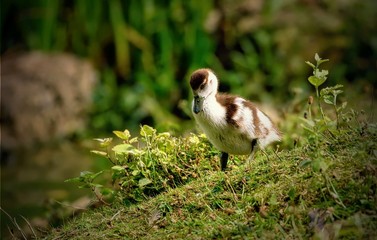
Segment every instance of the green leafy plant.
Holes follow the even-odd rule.
[[[325,119],[324,113],[320,103],[320,99],[319,86],[321,85],[327,80],[328,70],[320,70],[319,67],[322,63],[329,61],[328,59],[321,59],[317,53],[315,55],[316,64],[315,65],[312,63],[308,61],[306,61],[307,64],[313,68],[313,75],[309,77],[308,76],[308,81],[315,87],[317,100],[318,106],[321,112],[322,118]]]
[[[79,177],[72,178],[65,181],[66,182],[78,183],[79,184],[79,188],[86,188],[91,190],[98,200],[100,202],[106,205],[110,204],[104,200],[104,195],[108,195],[113,192],[112,191],[111,189],[107,188],[106,188],[101,184],[95,183],[94,180],[104,172],[102,171],[95,173],[88,171],[84,171],[82,172],[81,172]]]
[[[127,204],[143,200],[167,190],[182,185],[193,179],[200,177],[207,172],[218,168],[216,159],[213,157],[218,153],[211,146],[204,135],[200,135],[190,134],[184,137],[175,137],[167,132],[157,133],[157,130],[147,125],[140,127],[139,137],[132,137],[128,130],[120,131],[113,131],[116,139],[111,138],[95,139],[99,144],[99,150],[92,150],[91,152],[108,159],[112,165],[111,169],[105,170],[111,173],[113,194]],[[94,180],[106,171],[101,171],[97,173],[83,172],[79,177],[67,180],[71,182],[78,182],[82,188],[90,188],[94,193],[96,189],[102,189],[109,193],[109,190],[101,185],[94,183]],[[102,199],[97,194],[97,198]]]
[[[313,118],[312,109],[313,99],[310,95],[308,102],[308,113],[309,121],[313,122],[309,124],[315,131],[327,131],[333,135],[331,125],[335,125],[338,130],[340,124],[341,114],[346,107],[348,102],[343,102],[339,107],[338,95],[342,93],[343,85],[337,84],[337,85],[320,89],[319,87],[326,81],[328,76],[329,72],[328,70],[323,70],[319,68],[322,63],[329,61],[328,59],[321,59],[317,53],[315,55],[316,64],[306,61],[307,64],[313,68],[313,75],[308,77],[308,81],[315,87],[316,93],[316,99],[319,111],[321,112],[322,119]],[[329,114],[325,114],[324,110],[321,104],[321,102],[331,105],[334,110],[336,118],[335,121],[332,121]]]
[[[332,106],[335,112],[336,117],[335,121],[336,129],[339,130],[339,122],[340,116],[347,105],[347,102],[343,102],[339,107],[337,99],[338,95],[343,92],[341,89],[343,85],[337,85],[320,89],[318,88],[327,80],[328,70],[323,70],[319,68],[322,63],[329,61],[328,59],[321,59],[317,53],[315,55],[316,64],[306,61],[307,64],[313,68],[313,75],[308,78],[308,81],[315,87],[316,95],[316,99],[321,116],[321,119],[313,117],[312,112],[313,97],[309,96],[308,105],[309,119],[306,119],[304,128],[309,131],[308,139],[309,143],[308,148],[317,149],[317,151],[310,151],[308,158],[310,159],[304,160],[301,164],[301,166],[310,165],[315,172],[320,172],[326,184],[326,188],[331,196],[343,207],[345,207],[331,179],[327,173],[327,169],[333,164],[329,161],[332,157],[330,149],[319,149],[319,146],[324,142],[330,142],[330,138],[335,139],[339,139],[340,135],[343,139],[347,134],[344,130],[341,136],[339,131],[334,132],[331,118],[325,112],[321,105],[321,101]]]
[[[339,129],[339,123],[340,119],[339,117],[342,111],[346,108],[347,104],[347,102],[343,102],[340,106],[337,106],[337,96],[344,91],[340,90],[342,87],[343,89],[343,85],[338,84],[332,87],[329,87],[321,89],[320,94],[320,95],[324,102],[332,106],[334,109],[336,116],[336,128]]]

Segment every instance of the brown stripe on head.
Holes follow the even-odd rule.
[[[191,76],[190,81],[190,85],[192,89],[192,90],[196,91],[199,87],[207,82],[208,76],[208,70],[206,69],[200,69],[195,71],[194,71]]]
[[[231,125],[232,125],[237,128],[239,127],[239,123],[235,120],[234,121],[233,117],[236,113],[238,109],[238,107],[235,103],[235,101],[236,97],[234,96],[223,94],[218,94],[216,95],[216,99],[226,110],[226,122]]]
[[[248,101],[244,101],[246,102],[243,102],[244,106],[250,109],[252,113],[253,118],[253,122],[255,134],[256,136],[260,136],[261,132],[262,134],[260,127],[260,120],[257,113],[258,113],[258,110],[256,106],[252,103]]]

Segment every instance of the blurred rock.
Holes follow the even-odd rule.
[[[73,55],[62,53],[48,54],[40,52],[32,52],[21,54],[2,57],[1,71],[1,140],[2,150],[10,150],[21,147],[31,147],[35,144],[48,142],[54,139],[62,138],[74,133],[85,128],[86,115],[91,103],[92,94],[96,81],[96,74],[94,69],[89,62],[79,59]]]

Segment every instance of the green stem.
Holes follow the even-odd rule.
[[[312,113],[311,104],[309,104],[308,110],[309,114],[307,115],[309,115],[308,117],[311,121],[312,119]]]
[[[338,95],[334,94],[334,107],[336,115],[336,128],[338,131],[339,127],[339,114],[336,106],[337,96]]]
[[[323,110],[320,103],[320,98],[318,88],[318,86],[315,86],[316,90],[317,99],[318,105],[319,110],[320,108],[321,115],[324,121],[326,122]]]
[[[338,111],[336,107],[336,105],[334,105],[334,107],[336,115],[336,129],[339,130],[339,115]]]

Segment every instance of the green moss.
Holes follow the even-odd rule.
[[[205,164],[206,159],[202,159],[198,166],[200,177],[174,188],[170,188],[158,195],[140,203],[125,207],[120,201],[115,201],[112,205],[88,211],[57,229],[50,232],[46,239],[84,239],[116,238],[131,239],[135,238],[150,239],[207,239],[278,238],[305,239],[313,236],[320,238],[328,236],[332,239],[336,237],[345,238],[368,238],[376,235],[377,223],[376,189],[377,183],[376,136],[377,128],[373,123],[365,126],[361,135],[359,129],[345,131],[333,138],[316,142],[315,148],[308,145],[276,153],[271,150],[258,153],[250,165],[240,163],[242,159],[237,159],[228,172],[220,172],[216,169],[210,170],[206,169],[203,175],[199,167]],[[313,155],[326,162],[327,167],[319,169],[302,163],[308,159],[314,162]]]

